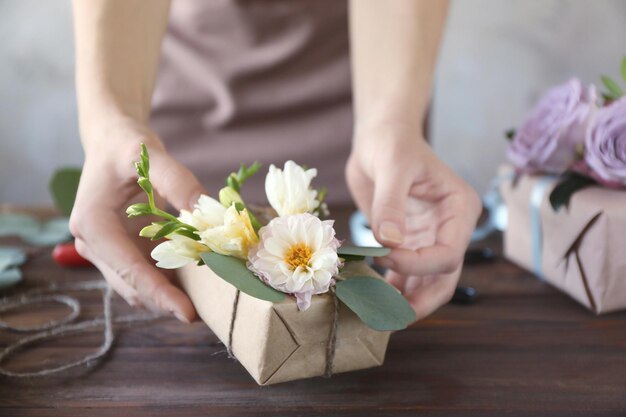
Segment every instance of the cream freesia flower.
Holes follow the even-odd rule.
[[[225,212],[221,225],[205,229],[199,233],[202,242],[213,251],[220,254],[236,257],[242,259],[247,259],[249,249],[258,243],[258,237],[252,225],[247,209],[237,210],[234,203]]]
[[[339,261],[337,250],[340,244],[335,237],[335,232],[332,220],[323,221],[311,214],[305,213],[275,218],[266,226],[260,229],[260,241],[258,245],[250,250],[248,267],[265,282],[277,290],[296,295],[298,308],[303,311],[309,308],[313,294],[319,294],[327,292],[334,283],[333,277],[338,273]]]
[[[165,269],[175,269],[200,260],[200,253],[208,251],[208,248],[203,244],[190,238],[181,235],[173,234],[168,236],[168,240],[158,245],[152,250],[151,255],[157,262],[156,266]]]
[[[181,210],[179,216],[180,221],[196,228],[200,232],[201,232],[209,228],[223,225],[226,208],[218,201],[208,196],[203,194],[199,198],[192,212],[185,210]]]
[[[271,164],[265,180],[265,190],[269,203],[280,216],[312,212],[318,207],[319,203],[316,199],[317,191],[313,190],[310,185],[312,180],[317,174],[317,169],[311,169],[305,170],[294,162],[290,160],[285,163],[284,171]]]
[[[212,251],[225,255],[234,256],[246,260],[250,246],[257,245],[258,237],[251,223],[250,218],[246,209],[238,211],[234,204],[228,208],[224,207],[220,202],[206,195],[202,195],[195,206],[193,211],[181,210],[178,218],[181,222],[195,227],[198,231],[199,241],[177,234],[167,235],[168,240],[158,245],[151,253],[152,258],[157,260],[157,266],[162,268],[173,269],[181,267],[189,263],[200,260],[201,253]],[[145,234],[154,232],[148,227]]]

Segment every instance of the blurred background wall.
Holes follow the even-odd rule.
[[[602,72],[617,76],[620,59],[626,52],[626,2],[619,0],[455,0],[452,6],[437,73],[432,115],[432,134],[434,146],[439,155],[482,193],[504,158],[503,130],[518,124],[543,90],[576,74],[585,81],[596,81]],[[73,51],[71,9],[69,0],[0,0],[0,203],[49,204],[47,182],[54,169],[61,166],[81,164],[82,156],[78,135],[73,79]]]

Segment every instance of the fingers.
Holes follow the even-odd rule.
[[[399,274],[395,272],[392,270],[388,270],[385,274],[385,278],[388,283],[392,285],[396,288],[402,293],[404,293],[407,277]]]
[[[464,249],[437,244],[437,245],[421,248],[415,250],[399,248],[393,249],[389,255],[383,258],[376,259],[377,264],[390,269],[400,274],[405,275],[423,276],[450,273],[454,271],[463,261]]]
[[[419,280],[419,278],[413,277],[408,278],[407,289],[404,294],[416,313],[417,320],[424,318],[431,314],[440,307],[448,303],[452,297],[460,275],[461,269],[460,267],[451,274],[447,274],[434,277],[423,285],[419,285],[409,288],[412,280]]]
[[[415,276],[407,277],[399,274],[393,271],[388,271],[385,277],[387,281],[398,288],[413,308],[416,314],[417,321],[429,315],[440,307],[448,303],[452,297],[460,276],[461,268],[459,268],[452,273],[438,276],[416,277]]]
[[[79,254],[96,265],[107,281],[115,291],[117,293],[130,305],[134,307],[142,307],[143,305],[140,300],[137,291],[133,288],[120,277],[113,272],[107,265],[99,261],[95,261],[96,257],[90,252],[86,243],[81,239],[77,238],[75,241],[76,248]]]
[[[197,202],[200,195],[206,192],[204,188],[199,182],[190,170],[170,156],[166,152],[158,151],[151,154],[151,168],[150,173],[151,181],[158,193],[174,206],[177,210],[192,208]]]
[[[143,304],[154,309],[173,314],[180,320],[186,322],[191,322],[195,316],[195,311],[188,297],[144,258],[142,254],[128,237],[127,233],[114,214],[98,214],[98,222],[87,222],[80,226],[82,237],[77,249],[95,264],[115,290],[132,305],[137,303],[137,298]]]
[[[374,191],[372,203],[372,215],[371,217],[372,229],[377,240],[384,245],[392,247],[397,247],[403,243],[405,235],[406,203],[413,178],[404,171],[401,166],[395,165],[389,165],[376,176],[374,187]]]
[[[414,250],[399,248],[394,249],[387,257],[379,259],[378,263],[399,273],[405,275],[421,276],[452,273],[462,265],[465,251],[469,243],[479,213],[478,202],[472,199],[472,194],[468,194],[467,199],[460,195],[450,197],[447,201],[440,203],[445,205],[445,210],[451,216],[441,223],[436,233],[436,239],[433,245],[419,248]]]

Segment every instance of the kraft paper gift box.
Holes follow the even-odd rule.
[[[327,363],[327,348],[334,315],[334,301],[330,294],[313,296],[310,308],[302,312],[298,310],[294,297],[287,296],[281,302],[275,303],[258,299],[241,292],[238,300],[232,336],[231,350],[238,361],[243,365],[258,384],[266,385],[298,379],[324,375]],[[230,328],[236,294],[236,289],[211,271],[207,266],[188,265],[179,271],[179,281],[193,303],[200,317],[224,344],[228,345]],[[383,362],[390,333],[376,331],[368,327],[350,310],[343,303],[339,302],[338,318],[332,372],[338,373],[378,366]],[[349,262],[342,272],[343,276],[357,275],[380,276],[363,262]]]
[[[595,186],[580,190],[572,195],[568,207],[562,207],[556,213],[547,200],[557,181],[552,177],[523,175],[514,186],[512,179],[503,182],[499,188],[508,210],[508,222],[504,237],[504,252],[506,257],[545,280],[597,314],[605,313],[626,308],[626,192]]]

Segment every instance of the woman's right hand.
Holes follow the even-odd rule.
[[[124,120],[84,139],[85,161],[75,204],[70,220],[70,229],[76,240],[77,251],[97,267],[114,290],[132,306],[145,306],[149,309],[172,314],[185,323],[195,319],[195,310],[189,298],[171,282],[167,276],[155,267],[149,255],[153,242],[138,236],[140,228],[146,225],[146,218],[128,219],[124,211],[130,204],[145,201],[145,196],[136,182],[137,178],[132,162],[139,159],[141,143],[145,143],[150,153],[150,174],[152,183],[156,192],[178,210],[191,208],[204,189],[191,172],[168,154],[159,138],[148,128],[132,121]]]

